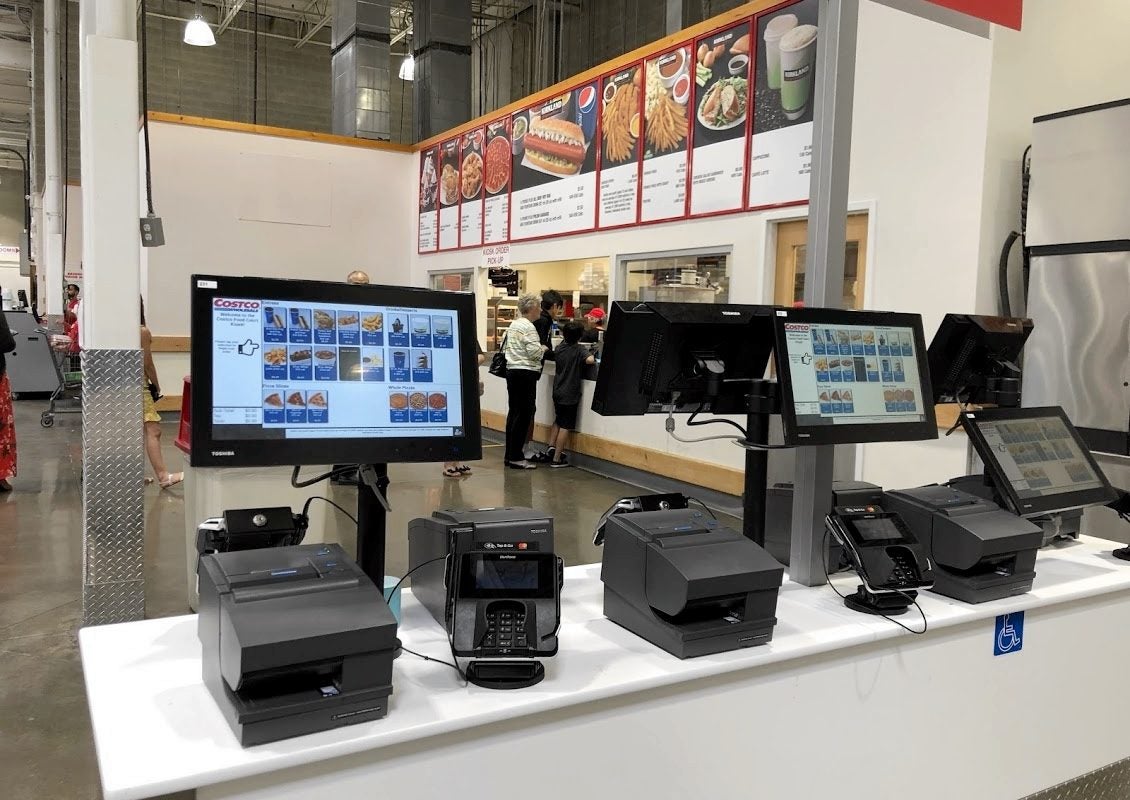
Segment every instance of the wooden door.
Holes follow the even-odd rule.
[[[807,235],[807,219],[777,223],[777,238],[774,292],[774,303],[783,306],[791,306],[803,300]],[[868,214],[862,213],[848,216],[846,230],[845,263],[843,294],[843,308],[859,309],[863,307],[868,221]]]

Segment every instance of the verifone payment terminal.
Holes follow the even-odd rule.
[[[838,507],[826,519],[827,529],[842,546],[855,566],[862,583],[854,594],[845,598],[845,606],[865,613],[889,615],[903,613],[917,595],[917,589],[928,588],[933,584],[933,566],[925,549],[898,514],[885,511],[879,506]]]

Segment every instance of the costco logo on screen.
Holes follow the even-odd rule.
[[[259,301],[216,298],[213,304],[214,308],[219,309],[233,310],[256,311],[260,309],[261,305]]]
[[[809,331],[811,325],[798,323],[785,323],[785,331],[805,332]]]

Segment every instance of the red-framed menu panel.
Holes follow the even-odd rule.
[[[439,149],[435,148],[420,152],[419,180],[418,253],[436,252],[438,242],[438,168]]]
[[[485,129],[480,128],[464,134],[460,145],[461,158],[459,178],[460,183],[459,230],[459,243],[461,247],[477,247],[482,245],[483,237],[484,175],[484,145]]]
[[[597,227],[605,229],[629,226],[638,223],[640,187],[640,165],[643,151],[641,133],[644,100],[642,63],[636,63],[601,78],[600,147],[598,154],[599,183],[598,188]]]
[[[513,114],[511,120],[512,164],[511,170],[510,237],[512,242],[589,231],[595,228],[597,184],[598,139],[598,82],[581,85],[545,102]]]
[[[753,78],[753,118],[749,170],[748,205],[752,210],[807,202],[809,198],[813,131],[813,97],[816,55],[819,39],[817,26],[818,0],[798,0],[766,11],[756,17],[753,26],[758,47]]]
[[[740,18],[694,40],[675,45],[451,139],[421,153],[418,251],[424,253],[496,244],[806,203],[810,188],[814,75],[818,43],[818,0],[789,0],[749,18]]]
[[[438,251],[458,249],[460,232],[460,211],[461,179],[460,170],[461,162],[459,138],[454,138],[441,143],[439,147],[439,170],[438,193],[439,197],[438,240]]]
[[[751,22],[746,20],[698,39],[695,45],[694,81],[692,126],[690,214],[696,216],[731,212],[744,207],[750,100],[749,79],[752,47]]]

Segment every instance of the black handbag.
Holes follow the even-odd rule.
[[[497,351],[493,354],[490,365],[488,370],[490,374],[505,379],[507,376],[507,365],[505,356],[503,351],[506,339],[508,334],[504,334],[502,342]]]

